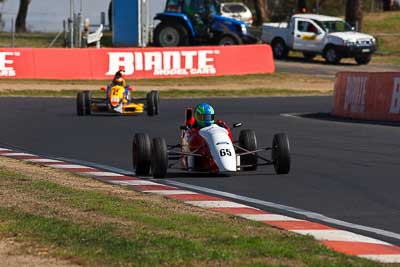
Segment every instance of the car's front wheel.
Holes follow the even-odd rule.
[[[163,178],[166,176],[168,167],[168,151],[166,142],[164,138],[154,138],[152,142],[151,151],[151,170],[154,178]]]
[[[132,146],[132,158],[133,168],[135,171],[136,175],[148,175],[150,171],[151,153],[151,143],[150,138],[148,134],[138,133],[134,135]]]
[[[357,55],[355,58],[355,62],[356,60],[357,64],[361,65],[365,65],[369,63],[371,61],[372,57],[370,54],[368,55]]]
[[[237,151],[240,153],[245,153],[249,151],[253,151],[257,150],[257,144],[256,135],[254,131],[252,130],[247,129],[240,131],[239,138],[239,146],[247,151]],[[258,158],[257,157],[257,153],[252,153],[254,154],[247,154],[240,157],[240,165],[248,165],[247,167],[243,167],[243,170],[248,171],[252,171],[257,169]]]
[[[324,56],[327,63],[332,64],[338,64],[340,62],[341,58],[339,53],[335,47],[331,46],[325,49],[325,51]]]
[[[85,105],[85,115],[91,115],[91,92],[87,90],[83,92],[85,100],[84,99]]]
[[[77,95],[76,100],[77,110],[77,114],[78,116],[82,116],[86,115],[85,106],[85,96],[83,92],[78,92]]]
[[[289,140],[286,134],[282,133],[279,133],[274,135],[273,139],[271,155],[273,162],[274,168],[277,174],[285,174],[289,173],[290,169],[291,162],[290,157],[290,149]]]

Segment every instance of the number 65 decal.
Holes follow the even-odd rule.
[[[232,156],[232,154],[230,150],[231,149],[221,149],[219,152],[221,157],[228,156]]]

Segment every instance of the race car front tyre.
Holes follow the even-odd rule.
[[[156,101],[154,93],[153,92],[155,91],[150,91],[152,92],[147,93],[146,98],[146,106],[147,114],[148,116],[152,116],[156,115]]]
[[[274,135],[273,140],[271,154],[275,171],[278,174],[285,174],[289,173],[290,169],[291,160],[290,157],[290,149],[289,140],[286,134],[282,133],[279,133]]]
[[[256,135],[254,131],[254,130],[245,129],[245,130],[240,131],[239,138],[239,146],[247,150],[248,151],[253,151],[257,150],[257,144]],[[253,171],[257,169],[258,158],[257,157],[257,153],[253,153],[255,154],[247,154],[240,157],[240,165],[252,165],[247,167],[243,167],[243,170],[248,171]],[[247,151],[238,151],[238,153],[244,153]]]
[[[84,96],[85,100],[84,99],[85,105],[85,115],[91,115],[91,92],[89,91],[83,91]]]
[[[86,115],[85,108],[85,96],[83,92],[78,92],[76,100],[77,108],[77,114],[78,116],[82,116]]]
[[[151,170],[154,178],[165,178],[166,174],[167,174],[168,164],[168,153],[167,146],[166,142],[164,138],[154,138],[152,142],[151,157]]]
[[[150,138],[148,134],[138,133],[134,135],[132,146],[132,157],[133,167],[135,171],[136,175],[148,175],[150,171],[151,151],[151,143]]]

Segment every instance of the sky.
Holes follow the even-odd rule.
[[[27,26],[29,31],[36,32],[40,31],[43,32],[57,32],[63,30],[63,20],[65,20],[69,17],[70,11],[70,5],[71,1],[74,2],[76,12],[79,12],[82,6],[82,13],[86,19],[86,17],[90,19],[91,24],[100,24],[100,12],[106,12],[106,23],[108,24],[107,10],[110,0],[31,0],[27,18]],[[2,31],[11,31],[11,18],[15,20],[19,6],[19,0],[5,0],[4,4],[0,4],[0,14],[1,12],[4,25]],[[165,0],[148,0],[150,5],[151,13],[151,18],[164,7]]]

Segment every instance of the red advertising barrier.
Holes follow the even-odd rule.
[[[336,75],[334,97],[334,103],[332,113],[335,116],[345,117],[357,119],[396,121],[400,121],[400,72],[369,73],[367,72],[341,72]]]
[[[124,68],[128,78],[159,78],[230,75],[264,73],[274,73],[274,65],[271,47],[267,45],[243,45],[240,46],[179,47],[175,48],[143,48],[101,49],[74,49],[8,48],[0,48],[0,78],[35,79],[108,79],[114,75],[117,70]]]

